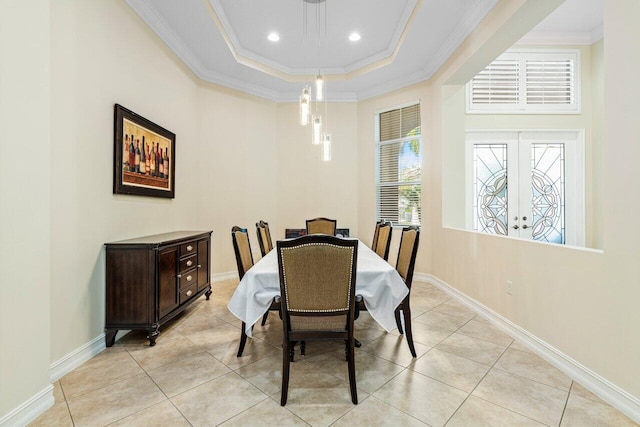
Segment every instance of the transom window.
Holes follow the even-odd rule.
[[[491,63],[467,84],[467,113],[530,114],[534,113],[555,114],[580,113],[580,55],[578,50],[525,50],[519,51],[509,50]]]
[[[377,209],[377,219],[390,221],[395,225],[420,225],[421,219],[421,140],[420,105],[418,103],[403,107],[378,113],[376,119],[377,171],[376,175]]]

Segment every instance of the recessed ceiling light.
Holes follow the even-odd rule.
[[[273,42],[276,42],[280,40],[280,38],[278,34],[274,32],[273,32],[268,35],[268,39]]]
[[[349,36],[349,40],[355,42],[355,41],[359,41],[361,38],[360,34],[359,34],[355,32]]]

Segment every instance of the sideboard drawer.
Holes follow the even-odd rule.
[[[179,303],[182,304],[186,301],[193,297],[197,292],[197,283],[192,283],[194,284],[185,289],[181,291],[180,292],[179,299]]]
[[[190,242],[188,243],[182,244],[180,247],[180,256],[183,257],[192,254],[196,254],[197,252],[197,242]]]
[[[197,283],[197,271],[196,269],[192,269],[182,273],[178,275],[179,285],[179,289],[182,290],[190,286],[195,283]]]
[[[184,272],[191,269],[196,267],[197,263],[197,256],[195,253],[194,255],[181,259],[180,262],[179,270],[180,272]]]

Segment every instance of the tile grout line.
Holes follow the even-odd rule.
[[[463,401],[447,420],[444,424],[446,426],[460,409],[467,401],[472,394],[487,376],[495,366],[495,365],[500,359],[504,355],[511,344],[505,348],[500,355],[493,363],[482,377],[468,394],[466,398]],[[494,402],[489,402],[492,403]]]
[[[569,390],[568,394],[567,392],[567,397],[564,404],[563,409],[558,426],[561,426],[563,421],[564,417],[568,404],[569,399],[571,395],[571,391],[573,388],[575,382],[572,379],[571,384]]]

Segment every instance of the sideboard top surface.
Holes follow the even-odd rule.
[[[165,233],[118,241],[105,243],[106,246],[131,245],[143,245],[156,246],[162,244],[166,245],[175,242],[191,238],[196,238],[200,236],[206,237],[206,236],[211,235],[212,231],[177,231],[173,232]]]

